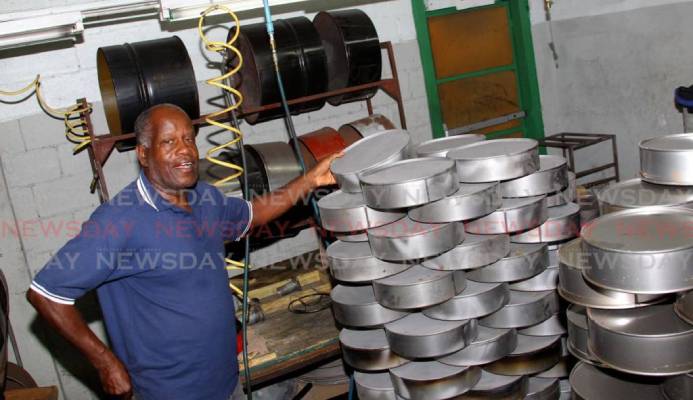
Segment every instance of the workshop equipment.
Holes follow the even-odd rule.
[[[673,135],[661,136],[643,140],[639,143],[640,153],[640,174],[643,180],[652,183],[665,185],[684,186],[689,186],[693,185],[693,134],[689,133],[682,133]]]

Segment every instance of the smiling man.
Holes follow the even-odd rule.
[[[224,196],[215,188],[198,180],[198,155],[192,123],[184,111],[172,104],[156,105],[141,114],[136,121],[137,155],[142,171],[138,178],[108,202],[98,207],[76,237],[68,242],[35,277],[27,296],[42,317],[84,354],[97,370],[106,393],[129,398],[134,393],[138,400],[235,399],[243,396],[238,379],[233,299],[228,284],[224,260],[224,242],[241,238],[250,227],[263,225],[278,217],[318,187],[336,183],[328,168],[336,155],[329,157],[285,187],[249,202]],[[73,302],[91,289],[96,289],[112,347],[107,347],[88,327]]]

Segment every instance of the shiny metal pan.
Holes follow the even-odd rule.
[[[476,142],[448,152],[447,157],[456,161],[459,178],[461,182],[472,183],[499,181],[514,179],[536,172],[539,168],[538,144],[534,139],[516,138],[510,139],[499,139]]]
[[[389,308],[402,310],[411,309],[417,309],[432,306],[447,301],[457,294],[463,291],[466,285],[466,279],[463,271],[442,271],[432,270],[419,265],[415,265],[401,273],[377,280],[372,283],[376,298],[381,305]]]
[[[688,186],[693,185],[693,134],[689,133],[684,133],[651,138],[641,141],[639,145],[640,151],[640,174],[643,180],[652,183],[666,185],[679,185]]]
[[[368,330],[353,330],[345,328],[340,331],[339,337],[344,361],[355,369],[365,371],[381,371],[401,365],[409,361],[391,352],[384,329]]]
[[[567,188],[557,192],[553,193],[547,195],[547,207],[554,207],[566,204],[570,202],[575,202],[577,198],[577,194],[576,189],[577,186],[575,173],[568,171],[568,184]]]
[[[436,361],[414,361],[391,369],[390,374],[396,394],[401,398],[413,400],[441,400],[453,398],[467,392],[481,379],[481,369],[477,367],[463,367],[446,365]]]
[[[396,400],[396,396],[390,376],[388,372],[376,373],[363,373],[355,370],[354,377],[356,391],[360,400]]]
[[[378,210],[367,206],[361,193],[348,193],[338,190],[320,199],[317,204],[320,212],[321,222],[323,228],[330,231],[341,232],[352,232],[364,230],[377,227],[391,223],[403,218],[406,214],[403,212],[382,210]]]
[[[518,330],[518,334],[533,336],[549,336],[564,335],[567,333],[567,329],[565,325],[558,314],[555,314],[546,320],[536,325],[525,328]]]
[[[680,294],[677,299],[674,306],[675,311],[680,318],[693,325],[693,290],[685,293]]]
[[[693,187],[660,185],[650,183],[643,181],[639,178],[613,183],[603,190],[596,193],[601,214],[605,214],[628,209],[650,206],[682,207],[689,208],[693,208]]]
[[[568,203],[561,206],[547,208],[548,218],[543,224],[533,229],[520,233],[511,236],[511,241],[517,243],[547,243],[563,241],[577,237],[580,231],[580,207],[574,203]]]
[[[669,378],[662,384],[662,389],[668,400],[688,400],[693,399],[693,373],[688,373],[690,374],[681,375]]]
[[[541,372],[535,375],[536,377],[543,378],[551,378],[564,379],[568,378],[570,371],[574,364],[572,356],[562,356],[559,362],[555,365],[549,369]]]
[[[495,262],[509,254],[510,250],[510,243],[508,235],[503,234],[493,235],[481,235],[467,234],[463,242],[452,249],[436,257],[422,261],[422,265],[428,268],[438,270],[468,270],[478,268]]]
[[[351,233],[347,234],[336,234],[335,237],[337,239],[344,242],[356,243],[361,242],[368,242],[368,237],[366,232],[362,230],[362,232]]]
[[[549,262],[547,244],[523,244],[511,243],[509,255],[489,265],[469,271],[467,277],[471,280],[490,283],[497,282],[510,282],[527,279],[537,275],[545,270]]]
[[[502,308],[494,313],[480,319],[479,322],[482,326],[497,328],[522,328],[532,326],[544,321],[549,318],[558,311],[558,299],[555,291],[535,292],[523,292],[510,290],[510,301]]]
[[[517,334],[518,342],[516,349],[506,357],[484,366],[485,370],[496,374],[518,376],[535,374],[549,369],[556,365],[561,359],[561,351],[560,336],[547,337],[535,336],[527,336]]]
[[[478,365],[487,364],[503,358],[515,350],[517,343],[517,332],[513,329],[497,329],[477,326],[478,333],[476,338],[464,348],[454,353],[438,359],[442,363],[459,366]]]
[[[569,302],[591,308],[610,309],[625,309],[646,306],[664,300],[662,295],[642,295],[602,289],[596,287],[584,279],[583,274],[587,261],[587,255],[582,250],[582,239],[576,239],[562,246],[559,250],[559,282],[558,293]]]
[[[587,263],[591,267],[583,270],[584,277],[596,286],[611,290],[642,294],[659,294],[677,292],[693,289],[693,242],[691,234],[693,223],[693,210],[661,207],[647,207],[608,214],[597,219],[582,229],[582,246],[587,255]]]
[[[491,183],[471,184],[461,184],[457,191],[440,200],[411,209],[408,212],[409,217],[414,220],[422,222],[436,223],[458,221],[473,219],[487,215],[497,210],[501,205],[501,199],[499,191],[499,185],[496,181]]]
[[[412,313],[406,317],[386,325],[385,330],[391,350],[403,357],[410,359],[440,357],[457,351],[465,347],[477,337],[477,324],[475,320],[455,321],[446,321],[431,319],[420,313]]]
[[[579,400],[614,400],[618,399],[631,400],[667,400],[662,392],[658,380],[651,381],[640,376],[629,375],[620,373],[609,369],[602,369],[587,363],[579,362],[572,370],[570,376],[570,382],[572,389],[572,399]]]
[[[428,140],[421,143],[416,147],[415,152],[417,157],[446,157],[448,152],[467,145],[485,140],[485,136],[480,134],[465,134],[461,135],[451,136]]]
[[[561,395],[560,390],[560,384],[558,379],[552,378],[544,378],[530,377],[528,383],[528,389],[524,400],[559,400]]]
[[[585,362],[592,364],[600,365],[601,364],[591,352],[589,348],[589,341],[587,317],[586,312],[586,308],[582,306],[571,304],[566,311],[568,338],[567,346],[570,353],[577,358]]]
[[[548,220],[548,212],[545,195],[537,197],[503,199],[501,207],[497,210],[485,216],[465,223],[465,230],[469,233],[482,234],[514,233],[536,228]]]
[[[693,326],[678,318],[671,303],[627,310],[605,310],[587,309],[588,323],[589,347],[595,357],[610,367],[630,374],[657,376],[665,376],[681,374],[693,371]]]
[[[396,209],[417,206],[439,200],[457,191],[459,185],[454,162],[444,158],[415,158],[396,162],[361,174],[360,178],[361,186],[366,204],[372,207],[380,209]]]
[[[346,327],[369,328],[381,327],[385,324],[404,317],[408,313],[401,311],[388,309],[384,307],[377,302],[371,285],[359,286],[352,286],[336,285],[331,292],[332,306],[335,320]]]
[[[344,151],[344,156],[332,162],[331,170],[338,184],[343,191],[351,193],[361,192],[359,177],[365,172],[404,159],[410,139],[409,134],[402,130],[381,131],[358,141],[347,147]]]
[[[374,255],[381,259],[392,261],[417,260],[442,254],[452,249],[462,242],[465,236],[464,228],[461,223],[429,224],[416,222],[406,217],[393,223],[376,228],[367,231],[369,241]]]
[[[566,160],[562,157],[553,155],[540,155],[539,164],[539,170],[523,177],[502,182],[501,187],[502,196],[506,198],[539,196],[564,190],[568,185],[568,169]]]
[[[506,376],[493,374],[482,370],[480,379],[474,387],[462,395],[454,398],[457,400],[523,400],[527,390],[528,378],[520,376]]]
[[[327,259],[331,275],[337,280],[343,282],[355,283],[366,282],[387,277],[402,272],[411,267],[411,264],[387,262],[379,259],[373,256],[368,242],[346,242],[338,240],[329,245],[326,252]]]
[[[381,114],[374,114],[342,125],[338,130],[342,137],[359,140],[372,135],[378,132],[386,130],[391,130],[396,128],[394,124],[386,117]]]
[[[544,271],[530,278],[512,283],[508,286],[511,290],[526,291],[538,291],[555,290],[558,286],[558,277],[559,269],[557,265],[549,265]],[[551,264],[550,260],[548,264]]]
[[[498,310],[506,304],[509,300],[509,293],[507,285],[503,283],[483,283],[471,281],[467,281],[465,289],[450,299],[440,304],[429,307],[423,310],[423,314],[431,318],[446,320],[464,320],[474,318],[479,318],[490,314]]]

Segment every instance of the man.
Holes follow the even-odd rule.
[[[165,104],[152,107],[137,118],[135,129],[137,140],[136,152],[142,171],[139,177],[111,200],[97,208],[78,236],[68,242],[35,277],[27,296],[34,307],[55,329],[82,352],[98,371],[104,390],[109,394],[130,397],[133,391],[138,400],[175,400],[184,399],[225,400],[243,395],[238,380],[233,299],[228,286],[224,258],[224,241],[240,239],[251,227],[265,224],[278,217],[317,187],[336,183],[328,168],[336,155],[323,160],[314,168],[281,189],[248,202],[241,199],[224,197],[215,187],[198,181],[198,155],[192,123],[184,111],[173,105]],[[91,289],[97,290],[113,352],[93,334],[73,305],[75,300]]]

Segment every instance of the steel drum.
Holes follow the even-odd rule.
[[[586,363],[580,361],[573,369],[570,375],[570,382],[572,389],[572,399],[577,400],[614,400],[618,399],[631,400],[667,400],[660,387],[659,382],[655,380],[651,381],[640,376],[626,375],[607,369],[601,369]]]
[[[446,320],[463,320],[482,317],[490,314],[496,311],[505,305],[509,300],[509,292],[506,284],[502,283],[482,283],[471,281],[467,281],[466,286],[463,290],[449,300],[437,305],[423,309],[423,314],[431,318]]]
[[[544,378],[530,377],[529,380],[527,393],[523,400],[558,400],[560,397],[560,385],[558,380],[554,378]]]
[[[403,357],[410,359],[440,357],[457,351],[465,347],[477,337],[477,324],[475,320],[455,321],[444,321],[429,318],[420,313],[413,313],[401,319],[385,325],[386,335],[392,351]]]
[[[364,230],[363,232],[359,232],[351,234],[336,234],[335,237],[337,239],[344,242],[355,243],[368,243],[368,238],[367,234]]]
[[[582,306],[572,304],[566,310],[568,338],[567,346],[570,353],[577,358],[585,362],[593,364],[601,364],[590,351],[588,343],[589,343],[588,326],[587,321],[586,308]]]
[[[519,376],[506,376],[493,374],[482,369],[481,378],[473,388],[464,394],[455,398],[455,400],[522,400],[527,390],[527,378]]]
[[[492,183],[470,184],[461,184],[457,191],[440,200],[414,208],[409,210],[408,214],[411,219],[422,222],[437,223],[467,220],[481,217],[497,210],[502,205],[499,189],[499,185],[496,181]]]
[[[363,373],[358,371],[354,371],[354,381],[359,400],[396,400],[396,397],[393,385],[388,372],[378,373]]]
[[[302,175],[303,171],[291,147],[288,143],[280,142],[264,142],[266,143],[249,144],[244,146],[246,150],[254,155],[255,159],[260,160],[259,166],[261,170],[266,178],[269,191],[273,191],[288,184],[290,181]]]
[[[582,270],[584,277],[596,286],[607,289],[642,294],[658,294],[676,292],[693,289],[693,242],[690,228],[693,224],[693,210],[661,207],[648,207],[613,213],[600,217],[581,230],[582,246],[587,255],[587,260],[591,268]]]
[[[675,311],[679,317],[693,325],[693,290],[685,293],[680,294],[674,306]]]
[[[570,202],[575,202],[577,197],[576,186],[577,186],[575,173],[568,171],[568,187],[561,191],[550,194],[546,196],[547,203],[547,207],[554,207],[566,204]]]
[[[374,295],[372,286],[368,285],[364,286],[351,286],[337,285],[332,289],[330,297],[331,297],[334,316],[336,321],[348,327],[365,328],[375,328],[404,317],[408,313],[389,309],[382,306],[377,302]]]
[[[693,399],[693,373],[688,373],[690,374],[676,376],[668,379],[662,384],[662,389],[668,400],[688,400]]]
[[[517,345],[517,332],[513,329],[497,329],[478,326],[478,330],[477,337],[463,349],[439,359],[440,362],[447,364],[460,366],[479,365],[487,364],[505,357],[513,351],[514,351]]]
[[[468,391],[481,379],[481,369],[477,367],[463,367],[447,365],[436,361],[414,361],[391,369],[390,374],[396,394],[404,399],[419,400],[443,400],[452,398]]]
[[[341,189],[346,192],[353,193],[362,192],[359,179],[362,174],[370,170],[404,159],[406,150],[410,140],[408,132],[401,130],[390,130],[377,133],[354,143],[344,150],[344,156],[333,161],[330,169]]]
[[[485,136],[480,134],[465,134],[428,140],[421,143],[416,147],[415,152],[418,157],[445,157],[449,151],[462,147],[469,144],[479,142],[485,140]]]
[[[435,256],[451,250],[463,241],[465,236],[463,224],[459,223],[432,224],[418,223],[406,217],[393,223],[366,231],[374,255],[379,258],[392,261],[415,260]]]
[[[439,200],[457,191],[459,186],[454,163],[450,160],[442,158],[420,158],[401,161],[363,173],[360,178],[364,199],[368,206],[383,209],[393,209],[417,206]]]
[[[554,291],[536,292],[520,292],[511,290],[509,302],[502,308],[496,312],[480,319],[479,322],[482,326],[497,328],[522,328],[532,326],[544,321],[549,318],[558,311],[558,299]]]
[[[536,325],[531,326],[523,329],[517,330],[519,334],[531,336],[547,336],[564,335],[567,333],[567,329],[558,314],[555,314],[546,320]]]
[[[544,271],[530,278],[509,284],[510,290],[525,291],[538,291],[555,290],[558,286],[559,267],[557,265],[549,265]],[[548,262],[551,264],[551,261]]]
[[[564,205],[548,208],[548,218],[543,224],[536,228],[511,236],[511,241],[517,243],[538,243],[557,242],[575,238],[580,233],[580,207],[574,203],[568,203]]]
[[[461,182],[474,183],[498,181],[514,179],[536,172],[539,168],[538,144],[534,139],[513,138],[511,139],[499,139],[477,142],[448,152],[447,157],[456,161],[459,178]]]
[[[347,143],[344,139],[334,128],[328,127],[324,127],[315,131],[303,134],[297,137],[300,146],[305,147],[305,151],[301,151],[304,156],[304,161],[306,165],[306,170],[310,164],[314,165],[319,161],[333,154],[344,150],[351,143]],[[311,162],[306,161],[305,153],[307,152],[310,156]],[[292,139],[289,144],[293,144]]]
[[[547,244],[523,244],[511,243],[509,255],[489,265],[469,271],[467,276],[471,280],[482,282],[511,282],[530,278],[539,274],[545,270],[549,262]]]
[[[652,183],[666,185],[679,185],[688,186],[693,185],[693,134],[685,133],[652,138],[641,141],[639,145],[640,149],[640,174],[643,180]]]
[[[537,374],[534,376],[541,378],[554,378],[563,379],[568,378],[571,369],[574,363],[572,358],[569,356],[562,356],[559,362],[551,368],[547,370]]]
[[[560,191],[568,187],[568,168],[565,158],[559,156],[549,155],[540,155],[539,164],[539,170],[524,177],[506,181],[501,183],[501,192],[503,197],[527,197],[543,195]]]
[[[483,234],[511,233],[524,231],[542,225],[548,218],[548,213],[545,195],[536,197],[505,199],[503,200],[500,208],[488,215],[465,223],[465,230],[470,233]]]
[[[506,234],[490,235],[481,235],[467,234],[463,242],[452,249],[434,258],[428,259],[420,263],[425,267],[438,270],[467,270],[476,268],[493,263],[508,255],[510,251],[510,245],[509,238]]]
[[[426,268],[420,265],[416,265],[400,273],[373,282],[375,297],[381,305],[394,309],[414,309],[432,306],[446,301],[464,290],[466,281],[463,271],[439,271]]]
[[[377,210],[366,205],[362,193],[348,193],[338,190],[320,199],[317,203],[320,213],[322,227],[330,231],[343,232],[353,232],[373,228],[394,222],[404,217],[405,213],[395,211]]]
[[[684,207],[689,208],[693,208],[693,188],[682,186],[669,186],[653,184],[643,181],[639,177],[609,185],[606,189],[597,192],[597,197],[601,214],[606,214],[627,209],[651,206]]]
[[[493,373],[504,375],[510,375],[514,376],[535,374],[549,369],[556,365],[561,359],[561,349],[560,336],[549,336],[545,337],[539,336],[527,336],[517,334],[517,348],[506,357],[484,366],[484,369]]]
[[[386,370],[404,364],[407,360],[391,352],[385,333],[383,329],[371,330],[353,330],[345,328],[340,331],[339,337],[344,361],[357,370],[370,371],[375,371]]]
[[[338,130],[343,137],[348,137],[352,138],[355,137],[364,138],[372,135],[378,132],[386,130],[391,130],[396,128],[394,124],[386,117],[380,114],[374,114],[367,117],[342,125]]]
[[[612,368],[632,374],[657,376],[676,375],[693,371],[693,326],[680,319],[675,313],[671,304],[665,304],[627,310],[605,310],[591,309],[587,310],[588,321],[589,347],[596,358]]]
[[[373,256],[368,242],[344,242],[338,240],[328,246],[326,254],[331,274],[338,281],[354,283],[367,282],[400,273],[409,268],[412,264],[398,263],[393,263],[381,260]]]

